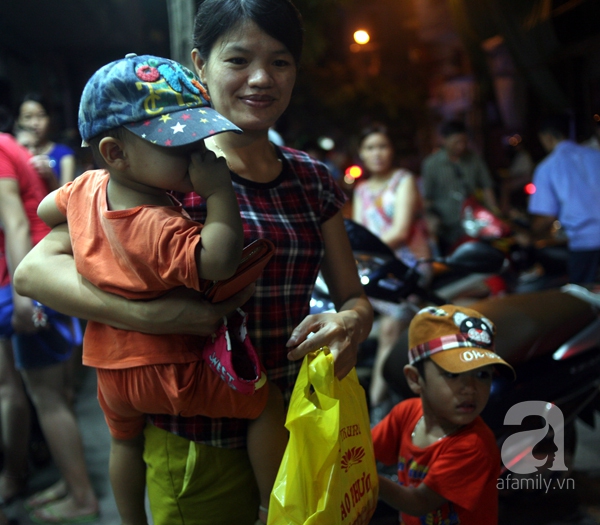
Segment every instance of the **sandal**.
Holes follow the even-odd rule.
[[[63,482],[60,481],[36,493],[27,500],[24,505],[25,510],[30,511],[43,507],[48,504],[60,500],[67,496],[67,489]]]
[[[29,516],[32,521],[36,523],[45,525],[58,524],[82,524],[91,522],[97,520],[100,515],[98,511],[83,515],[74,517],[68,517],[62,516],[54,509],[46,507],[42,507],[33,511]]]

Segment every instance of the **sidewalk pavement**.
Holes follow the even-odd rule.
[[[100,518],[92,523],[96,525],[119,525],[120,521],[112,493],[108,476],[108,467],[110,443],[110,436],[103,415],[96,398],[96,377],[95,370],[82,366],[78,372],[81,376],[81,385],[77,396],[76,411],[84,445],[84,451],[90,477],[100,502]],[[28,494],[32,494],[50,485],[59,479],[58,471],[51,462],[48,466],[34,471],[30,477]],[[4,510],[9,518],[15,518],[19,520],[19,525],[29,525],[33,524],[23,506],[24,500],[20,499],[14,502]]]

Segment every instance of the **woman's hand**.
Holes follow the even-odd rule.
[[[53,177],[56,178],[56,175],[53,169],[54,165],[54,160],[50,159],[49,155],[34,155],[29,161],[41,178],[45,180],[49,179]]]
[[[59,181],[53,169],[54,163],[55,161],[51,159],[46,155],[36,155],[31,157],[29,161],[40,177],[45,183],[49,191],[53,191],[59,187]]]
[[[343,379],[357,363],[358,344],[366,339],[371,329],[373,318],[373,311],[360,282],[355,262],[344,224],[342,214],[339,212],[321,226],[325,247],[325,254],[321,267],[321,273],[328,287],[332,299],[338,312],[309,315],[295,328],[287,344],[291,349],[287,359],[296,360],[303,358],[306,354],[323,346],[328,346],[334,358],[336,378]]]
[[[288,360],[300,360],[307,354],[324,346],[328,346],[334,358],[336,377],[341,379],[347,375],[356,364],[359,344],[362,340],[361,334],[360,317],[355,310],[344,310],[340,312],[316,314],[307,316],[293,331],[287,345],[291,349],[288,355]]]
[[[19,295],[13,292],[13,314],[11,320],[12,325],[16,333],[32,333],[38,330],[33,321],[33,315],[34,311],[33,302],[30,298]]]

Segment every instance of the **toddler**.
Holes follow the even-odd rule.
[[[50,227],[67,220],[78,272],[97,287],[133,300],[153,299],[181,285],[204,293],[213,282],[231,277],[240,263],[244,232],[226,161],[205,148],[203,139],[224,131],[242,132],[208,105],[208,93],[190,70],[168,59],[130,54],[101,68],[89,80],[83,92],[79,112],[79,129],[84,142],[90,145],[96,161],[103,169],[89,171],[45,198],[37,212]],[[90,320],[84,336],[83,363],[97,369],[98,397],[112,436],[109,472],[119,513],[124,525],[145,524],[143,442],[144,414],[249,418],[248,450],[261,494],[260,520],[266,522],[268,499],[287,440],[281,392],[267,380],[256,353],[246,335],[245,316],[240,310],[210,339],[181,335],[152,335],[118,329]],[[207,216],[204,226],[191,220],[168,191],[196,192],[206,200]],[[239,369],[232,362],[245,361]]]

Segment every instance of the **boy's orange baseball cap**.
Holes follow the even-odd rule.
[[[409,329],[409,363],[412,365],[424,359],[429,358],[444,370],[451,373],[461,373],[488,365],[503,365],[502,369],[510,369],[514,379],[515,375],[514,368],[494,352],[495,325],[489,320],[476,311],[468,308],[452,305],[426,307],[418,312],[411,322]]]

